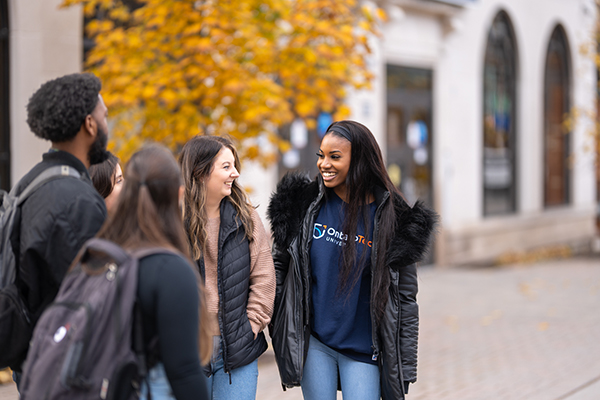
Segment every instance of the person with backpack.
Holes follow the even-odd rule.
[[[181,216],[181,206],[184,191],[180,170],[171,152],[157,144],[140,149],[132,156],[126,167],[127,179],[117,200],[116,208],[96,237],[88,242],[77,257],[58,294],[57,299],[42,316],[33,336],[32,349],[25,363],[22,400],[55,399],[131,399],[135,390],[141,389],[141,399],[164,400],[208,400],[207,383],[200,362],[208,362],[213,348],[202,301],[203,292],[200,277],[189,257],[189,247]],[[119,357],[136,349],[133,371],[119,367],[125,363]],[[141,378],[135,386],[130,385],[133,378]]]
[[[71,74],[44,83],[32,96],[27,105],[27,122],[32,132],[40,138],[51,142],[51,149],[43,155],[43,159],[26,174],[5,197],[5,205],[8,198],[16,199],[21,196],[18,207],[13,208],[14,223],[7,235],[9,239],[0,250],[2,254],[0,298],[0,368],[10,366],[15,372],[15,380],[18,386],[22,363],[26,356],[32,330],[43,311],[52,301],[69,266],[84,242],[96,234],[106,218],[106,207],[102,198],[93,187],[88,174],[89,166],[104,161],[108,155],[106,148],[108,137],[107,109],[100,93],[102,82],[93,74]],[[37,177],[41,177],[42,182],[37,182],[24,193]]]
[[[228,138],[213,136],[196,136],[185,144],[179,157],[185,188],[184,223],[187,231],[193,258],[196,262],[205,283],[210,326],[214,344],[213,357],[207,370],[212,399],[230,399],[243,400],[256,398],[258,372],[257,358],[268,348],[263,331],[271,319],[275,291],[275,274],[267,234],[256,210],[252,207],[244,190],[238,183],[240,164],[236,149]]]
[[[274,317],[269,329],[283,387],[301,386],[304,400],[335,400],[338,388],[345,399],[378,400],[404,400],[410,382],[416,382],[417,351],[419,318],[416,297],[418,284],[416,263],[423,258],[434,233],[437,214],[420,202],[411,207],[390,180],[377,141],[367,127],[355,121],[337,121],[328,127],[316,155],[319,174],[313,181],[306,176],[292,173],[283,177],[272,197],[267,212],[272,227],[273,253],[277,275],[277,292]]]

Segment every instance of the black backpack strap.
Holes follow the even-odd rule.
[[[42,172],[30,183],[23,190],[17,197],[16,193],[19,185],[15,185],[11,190],[9,194],[3,193],[2,202],[4,202],[6,196],[16,199],[13,205],[13,213],[11,219],[11,224],[20,224],[19,218],[15,213],[14,208],[18,208],[31,194],[44,184],[52,180],[64,177],[74,177],[81,180],[81,174],[74,168],[67,165],[59,165],[57,166],[49,167]],[[15,268],[13,273],[8,274],[4,272],[0,273],[0,287],[3,287],[19,279],[19,268]],[[19,240],[14,237],[14,225],[10,233],[9,231],[10,238],[7,240]],[[19,257],[19,255],[15,253],[14,257]]]
[[[117,264],[121,264],[127,261],[131,257],[129,253],[119,246],[111,241],[99,238],[92,238],[85,243],[80,251],[81,255],[80,262],[85,262],[91,252],[101,253],[106,255],[113,259]]]
[[[16,204],[18,206],[36,190],[41,186],[51,180],[63,177],[73,177],[81,180],[81,174],[74,168],[67,165],[61,165],[59,166],[54,166],[46,169],[35,178],[19,195]],[[11,190],[10,195],[15,195],[16,187]]]
[[[138,259],[144,258],[151,255],[162,254],[166,254],[177,255],[183,257],[183,255],[178,251],[176,249],[164,247],[151,247],[147,248],[142,248],[134,250],[130,254]]]

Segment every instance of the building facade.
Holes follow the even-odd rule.
[[[381,28],[381,37],[373,39],[373,55],[369,63],[377,77],[371,90],[351,94],[348,99],[355,119],[369,127],[378,139],[392,179],[411,203],[421,198],[435,208],[442,217],[442,224],[431,261],[443,265],[493,262],[504,256],[563,248],[578,251],[589,247],[596,232],[595,221],[597,202],[593,129],[593,117],[578,117],[572,126],[564,126],[565,117],[575,108],[583,116],[596,108],[597,74],[593,59],[596,7],[593,0],[387,0],[375,2],[387,12],[388,19]],[[320,139],[312,132],[308,143],[298,154],[310,158]],[[315,161],[299,162],[304,170]],[[592,51],[584,55],[584,46]]]
[[[444,265],[490,262],[506,254],[556,246],[586,247],[596,235],[595,220],[598,201],[591,120],[580,116],[571,127],[562,123],[572,108],[584,114],[596,108],[597,73],[591,55],[580,50],[592,44],[596,17],[595,0],[379,0],[374,3],[387,11],[388,19],[381,27],[381,36],[372,40],[373,53],[368,63],[377,75],[371,90],[349,94],[352,118],[368,126],[379,140],[391,177],[411,203],[420,197],[437,210],[443,219],[431,261]],[[0,0],[0,183],[4,189],[11,186],[38,161],[49,144],[35,138],[26,125],[25,106],[30,95],[47,79],[82,70],[82,17],[80,8],[58,9],[61,0]],[[314,149],[318,148],[319,134],[308,132],[308,137],[296,136],[292,129],[285,132],[299,148],[268,171],[248,163],[242,174],[242,184],[253,189],[252,198],[263,218],[271,194],[280,176],[293,165],[316,174]]]
[[[579,117],[569,128],[562,121],[573,108],[583,113],[596,109],[596,71],[591,54],[584,54],[581,49],[592,44],[596,18],[596,7],[593,0],[454,0],[450,1],[416,0],[389,0],[379,4],[389,13],[372,62],[378,78],[371,92],[357,93],[351,97],[355,119],[362,121],[376,133],[384,151],[390,172],[409,201],[421,198],[433,205],[442,217],[442,226],[435,251],[435,260],[441,264],[459,264],[493,260],[505,254],[561,245],[578,248],[588,246],[595,234],[596,190],[592,118]]]
[[[82,49],[82,15],[80,7],[72,7],[68,9],[59,9],[60,0],[0,0],[0,187],[7,190],[34,165],[41,160],[41,156],[49,147],[49,143],[35,137],[26,124],[26,105],[29,98],[45,81],[67,74],[81,71]]]

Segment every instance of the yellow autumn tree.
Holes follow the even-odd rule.
[[[196,134],[228,134],[237,140],[243,158],[257,159],[266,164],[275,160],[276,154],[262,150],[253,138],[264,136],[278,149],[285,150],[287,143],[278,136],[278,128],[298,118],[304,119],[309,127],[315,127],[315,117],[321,112],[333,113],[335,118],[347,116],[348,108],[343,104],[347,88],[366,88],[373,77],[364,60],[369,53],[368,36],[376,33],[376,24],[385,16],[381,10],[362,6],[355,0],[137,0],[63,0],[63,7],[82,3],[86,17],[93,18],[86,26],[86,33],[95,40],[95,45],[88,55],[86,69],[98,75],[103,83],[103,95],[111,116],[114,150],[125,159],[145,141],[158,141],[174,149]]]

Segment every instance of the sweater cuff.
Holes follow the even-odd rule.
[[[251,319],[249,319],[250,324],[253,332],[254,334],[254,339],[256,339],[258,335],[261,331],[262,330],[260,325],[255,322]]]

